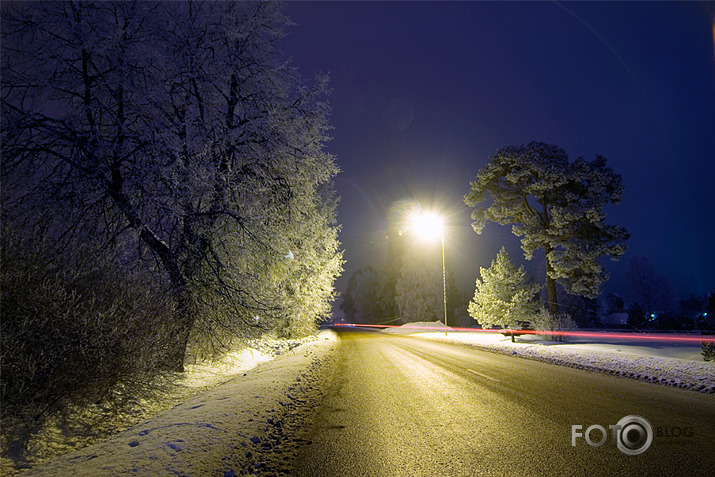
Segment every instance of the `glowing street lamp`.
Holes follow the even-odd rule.
[[[429,213],[417,213],[412,216],[410,221],[413,230],[423,237],[428,239],[432,239],[439,235],[441,239],[442,267],[443,295],[443,306],[445,330],[445,337],[448,333],[447,322],[447,308],[446,283],[445,249],[443,220],[437,215]]]

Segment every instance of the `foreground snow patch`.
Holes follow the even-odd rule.
[[[246,347],[226,354],[216,361],[185,365],[185,372],[175,385],[192,388],[202,388],[222,383],[237,375],[242,374],[260,364],[271,360],[312,339],[312,337],[290,340],[280,340],[263,338],[250,341]]]
[[[437,340],[466,345],[499,353],[597,372],[605,373],[660,384],[707,393],[715,393],[715,363],[685,359],[680,359],[658,355],[682,353],[683,351],[666,349],[662,346],[651,346],[637,341],[620,343],[616,348],[612,345],[586,345],[582,343],[574,344],[540,341],[527,338],[515,343],[498,333],[484,332],[450,332],[448,336],[441,332],[419,332],[414,330],[409,331],[413,336],[433,340]],[[696,353],[690,353],[694,358]]]
[[[306,409],[313,408],[323,387],[324,369],[338,343],[337,334],[327,330],[321,332],[316,339],[295,348],[215,388],[211,391],[100,442],[33,468],[19,475],[38,476],[70,475],[74,476],[130,475],[139,476],[172,475],[218,475],[228,476],[256,472],[280,472],[280,463],[292,460],[301,442],[299,437]]]

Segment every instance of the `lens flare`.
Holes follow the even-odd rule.
[[[415,232],[422,237],[427,238],[439,237],[442,230],[442,222],[441,218],[434,214],[430,213],[415,214],[411,219],[411,225]]]

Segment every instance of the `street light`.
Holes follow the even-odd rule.
[[[437,215],[429,213],[415,213],[410,220],[412,227],[419,235],[429,239],[433,238],[439,233],[441,240],[442,268],[443,294],[443,305],[445,332],[445,336],[448,336],[447,317],[446,277],[445,255],[444,228],[442,219]]]

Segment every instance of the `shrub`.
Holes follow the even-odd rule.
[[[5,232],[0,255],[0,309],[2,313],[0,324],[0,394],[3,441],[3,453],[16,460],[21,459],[31,435],[50,417],[66,416],[81,406],[100,403],[106,411],[115,410],[130,396],[146,386],[161,372],[166,339],[171,333],[172,304],[163,294],[154,290],[136,274],[129,274],[111,260],[100,260],[89,247],[78,246],[69,253],[57,253],[45,244],[30,240],[21,240]]]
[[[715,342],[701,342],[701,353],[703,357],[704,361],[715,361]]]
[[[578,327],[568,314],[561,313],[557,314],[551,314],[548,310],[542,309],[533,317],[532,324],[536,330],[545,331],[544,338],[545,339],[557,341],[567,341],[567,337],[558,332],[578,329]]]

